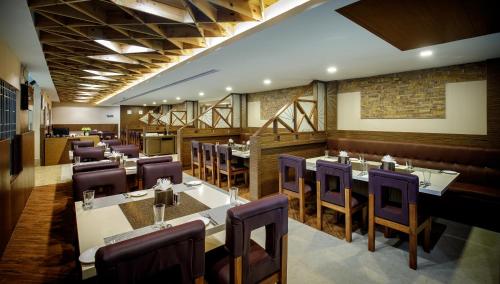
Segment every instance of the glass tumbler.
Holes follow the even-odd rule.
[[[163,203],[153,204],[154,218],[154,228],[156,228],[158,229],[163,227],[164,218],[165,208],[165,204]]]
[[[87,190],[83,192],[83,208],[84,210],[88,210],[92,208],[93,207],[93,203],[95,192],[94,190]]]
[[[327,150],[325,150],[324,154],[325,152],[325,158],[328,158],[329,156],[329,151]]]
[[[428,186],[431,185],[431,171],[429,170],[423,170],[424,184],[424,186]]]
[[[80,164],[81,160],[80,156],[74,156],[75,164],[78,165]]]
[[[238,188],[236,187],[231,187],[229,190],[230,202],[230,206],[233,207],[238,205]]]

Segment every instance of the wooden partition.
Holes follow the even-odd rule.
[[[54,124],[53,123],[52,128],[68,128],[70,132],[71,131],[80,131],[84,127],[89,127],[93,130],[95,129],[99,131],[114,132],[112,133],[118,134],[118,124]]]
[[[280,154],[288,154],[308,158],[323,155],[326,148],[327,136],[325,132],[310,132],[306,133],[283,133],[277,140],[275,135],[252,136],[250,150],[250,194],[253,199],[258,199],[267,195],[273,194],[278,192],[278,158]]]
[[[21,151],[21,158],[23,170],[16,176],[10,176],[10,142],[7,140],[0,141],[0,167],[0,253],[2,253],[9,240],[13,230],[24,208],[34,186],[34,132],[30,131],[20,135]]]
[[[191,157],[190,153],[191,147],[191,141],[199,141],[203,143],[211,143],[215,144],[217,141],[221,144],[227,143],[229,139],[233,139],[234,141],[239,142],[240,140],[240,135],[242,132],[242,128],[226,128],[222,129],[214,128],[207,129],[187,128],[182,128],[177,131],[177,150],[179,157],[179,161],[181,161],[183,166],[185,169],[190,168],[191,164]]]

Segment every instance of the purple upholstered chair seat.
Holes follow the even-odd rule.
[[[76,141],[72,141],[71,145],[71,149],[74,150],[76,145],[79,148],[90,147],[94,147],[94,142],[92,141],[82,141],[78,140]]]
[[[352,191],[351,200],[351,207],[356,207],[357,205],[364,204],[366,201],[367,203],[367,197],[364,196],[360,194],[353,192]],[[326,196],[330,195],[335,198],[337,198],[339,199],[344,197],[341,197],[341,193],[337,192],[330,192],[325,194]],[[331,202],[334,204],[335,204],[335,202]],[[340,205],[343,206],[345,205]]]
[[[227,254],[226,249],[222,246],[206,254],[206,264],[212,264],[210,271],[207,271],[207,279],[208,283],[231,283],[229,275],[230,263],[230,258]],[[265,267],[272,263],[272,259],[266,251],[258,244],[252,240],[250,240],[250,245],[248,255],[249,266],[253,268],[259,267],[261,271],[255,271],[260,275],[264,275],[268,276],[272,274],[273,270],[266,274]]]
[[[117,139],[111,139],[107,140],[105,139],[100,142],[102,142],[110,146],[116,146],[121,145],[121,141]]]

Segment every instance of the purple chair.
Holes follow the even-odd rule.
[[[217,165],[217,155],[215,147],[215,145],[210,143],[206,143],[202,145],[203,153],[203,171],[202,175],[204,180],[207,180],[207,171],[210,171],[211,175],[211,180],[213,184],[215,184]]]
[[[182,163],[178,162],[167,162],[161,163],[147,164],[142,166],[142,172],[143,188],[149,189],[153,187],[157,183],[157,179],[162,178],[169,178],[173,184],[178,184],[182,183]]]
[[[90,140],[86,141],[81,141],[77,140],[79,141],[72,141],[71,144],[71,149],[74,150],[76,145],[76,148],[93,147],[94,147],[94,142]]]
[[[87,172],[101,170],[107,169],[118,168],[120,163],[116,162],[109,162],[103,161],[102,163],[88,164],[77,165],[73,166],[73,174],[83,172]]]
[[[207,269],[207,279],[209,283],[286,283],[287,269],[288,198],[284,195],[275,195],[232,208],[227,211],[226,226],[226,239],[224,247],[220,247],[207,253],[206,259]],[[266,236],[265,249],[250,239],[252,231],[265,226]]]
[[[124,154],[130,158],[138,158],[139,156],[139,147],[135,145],[113,145],[115,146],[110,146],[110,147],[112,151],[116,151]]]
[[[368,249],[373,252],[375,248],[375,225],[378,224],[409,234],[409,266],[413,269],[417,269],[417,239],[420,232],[424,229],[424,251],[429,252],[430,247],[431,217],[418,210],[419,178],[415,175],[395,172],[377,169],[369,170],[369,230]],[[393,201],[389,199],[390,192],[395,190],[401,192],[401,203],[397,204]]]
[[[326,207],[341,213],[345,214],[345,237],[347,242],[351,242],[352,238],[352,215],[361,210],[363,217],[363,225],[366,221],[366,208],[367,203],[365,197],[352,192],[352,168],[351,164],[343,164],[319,160],[316,162],[317,202],[317,228],[322,229],[322,208]]]
[[[73,153],[73,156],[79,156],[81,161],[83,162],[88,161],[99,161],[104,159],[104,149],[100,148],[88,147],[80,148],[75,149]]]
[[[287,195],[291,197],[299,199],[299,216],[300,222],[304,222],[305,218],[305,204],[306,194],[312,193],[312,187],[305,183],[306,169],[306,162],[305,158],[285,154],[281,154],[278,158],[279,166],[279,192]]]
[[[205,227],[202,221],[197,220],[177,226],[161,230],[138,237],[102,247],[97,250],[95,258],[95,264],[97,272],[98,283],[118,283],[122,284],[143,283],[163,283],[204,284],[205,256]]]
[[[172,157],[170,156],[156,156],[158,157],[145,158],[137,160],[137,171],[136,175],[137,183],[139,188],[143,188],[142,185],[142,169],[144,165],[149,164],[159,163],[172,162]]]
[[[101,138],[104,140],[114,139],[116,137],[115,132],[109,131],[103,131],[101,134]]]
[[[112,139],[108,140],[102,140],[101,142],[105,143],[106,144],[111,147],[111,146],[115,146],[120,145],[122,144],[120,140],[116,139]]]
[[[95,190],[95,197],[100,197],[118,194],[127,192],[126,175],[125,169],[121,168],[115,168],[89,172],[84,172],[73,174],[72,178],[73,180],[73,191],[74,201],[78,201],[83,199],[83,191],[88,190]]]
[[[227,184],[229,189],[232,185],[231,180],[233,176],[236,178],[237,175],[242,174],[244,175],[245,185],[248,185],[248,175],[249,169],[245,166],[232,163],[232,151],[230,147],[221,145],[218,145],[216,151],[217,149],[217,186],[221,188],[221,175],[227,175]]]
[[[202,143],[197,141],[191,141],[191,166],[192,176],[196,176],[195,170],[195,166],[198,167],[199,172],[198,173],[198,178],[202,179],[202,167],[203,163],[202,152]]]

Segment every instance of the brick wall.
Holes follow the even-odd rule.
[[[445,101],[445,83],[482,80],[486,80],[486,64],[483,62],[428,69],[349,80],[344,80],[339,82],[339,93],[354,92],[361,92],[361,119],[394,119],[417,118],[446,118]]]

